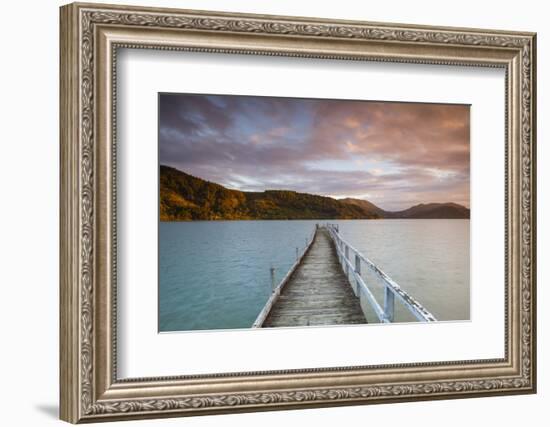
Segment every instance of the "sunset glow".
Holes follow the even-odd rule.
[[[404,209],[418,203],[453,202],[469,207],[470,165],[470,107],[466,105],[409,103],[210,95],[160,94],[159,99],[159,149],[160,163],[223,186],[244,191],[263,191],[267,189],[282,189],[341,198],[348,197],[367,199],[386,210]]]

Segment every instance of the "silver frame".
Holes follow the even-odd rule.
[[[72,423],[82,422],[296,408],[527,393],[536,391],[536,296],[535,71],[536,34],[531,33],[329,20],[76,3],[61,7],[61,30],[60,131],[61,139],[60,350],[61,418]],[[118,48],[155,49],[369,61],[500,67],[506,70],[506,140],[502,147],[506,152],[505,260],[505,357],[501,359],[374,366],[359,366],[160,378],[116,379],[116,158],[115,154],[116,116],[116,58]]]

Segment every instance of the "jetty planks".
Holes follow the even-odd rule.
[[[359,302],[339,264],[336,249],[327,229],[323,227],[318,227],[313,241],[309,249],[278,296],[261,327],[277,327],[321,325],[354,324],[367,323]]]

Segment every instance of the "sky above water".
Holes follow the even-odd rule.
[[[200,178],[242,191],[263,191],[267,189],[284,189],[339,198],[350,197],[366,199],[387,210],[400,210],[419,203],[454,202],[469,207],[470,165],[470,107],[466,105],[382,102],[242,96],[227,95],[159,94],[159,159],[161,164],[168,165]]]

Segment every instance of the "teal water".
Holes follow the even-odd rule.
[[[301,251],[318,221],[205,221],[201,222],[161,222],[159,226],[159,328],[161,332],[195,330],[250,328],[271,293],[270,267],[274,266],[277,284],[295,261],[297,247]],[[436,316],[437,320],[468,320],[470,316],[469,253],[469,220],[344,220],[330,222],[339,224],[342,237],[377,264],[401,286]],[[377,278],[364,271],[364,277],[381,304],[383,300],[382,288]],[[396,304],[396,321],[409,321],[413,319],[408,312]],[[376,320],[369,314],[369,321]]]

